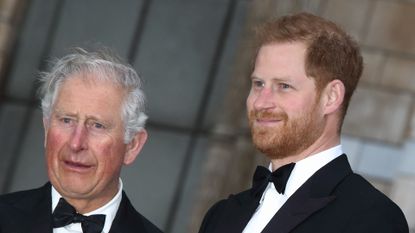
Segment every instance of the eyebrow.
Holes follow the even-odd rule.
[[[274,77],[270,79],[272,80],[270,81],[277,81],[292,82],[289,79],[289,77]],[[251,75],[250,77],[251,81],[253,79],[257,79],[264,80],[264,78],[256,77],[258,76]]]
[[[91,120],[98,121],[108,125],[112,125],[112,121],[108,121],[92,115],[86,115],[86,121]],[[57,109],[54,111],[57,116],[66,116],[77,117],[78,115],[77,113],[65,112],[61,110]]]
[[[107,126],[111,126],[113,125],[113,121],[110,120],[110,121],[105,120],[97,118],[98,117],[92,116],[87,115],[86,120],[86,121],[91,120],[100,122],[106,125]]]
[[[54,115],[62,116],[64,115],[71,116],[75,116],[78,114],[74,113],[70,113],[64,112],[65,111],[59,109],[55,109],[53,112]]]

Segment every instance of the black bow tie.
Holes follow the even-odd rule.
[[[295,165],[295,163],[291,163],[283,166],[271,173],[268,169],[262,166],[258,166],[256,169],[253,179],[253,184],[252,191],[255,196],[256,196],[263,193],[269,182],[273,182],[276,189],[280,194],[284,194],[287,181]]]
[[[62,227],[68,225],[72,223],[81,223],[83,233],[101,233],[104,226],[105,220],[105,215],[101,214],[85,216],[76,212],[75,208],[68,203],[64,198],[60,198],[59,202],[52,215],[53,219],[53,227],[56,228]]]

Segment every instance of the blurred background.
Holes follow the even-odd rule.
[[[149,120],[148,124],[149,140],[134,165],[125,168],[122,176],[125,189],[136,208],[167,233],[197,232],[203,215],[213,202],[250,186],[253,170],[257,164],[268,164],[265,158],[253,149],[245,116],[245,99],[248,93],[253,34],[252,27],[266,19],[300,11],[307,11],[333,20],[354,36],[361,46],[365,62],[364,74],[352,101],[343,129],[342,144],[354,169],[396,202],[402,208],[413,231],[415,227],[415,110],[415,31],[413,25],[415,21],[415,1],[409,0],[168,0],[0,0],[0,194],[40,186],[47,181],[43,147],[43,133],[39,103],[36,97],[37,73],[47,67],[46,61],[63,55],[73,47],[95,47],[101,45],[112,48],[136,68],[145,81],[145,89],[148,99]]]

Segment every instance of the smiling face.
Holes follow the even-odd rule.
[[[300,153],[312,145],[322,134],[324,127],[324,117],[320,105],[320,97],[316,90],[314,80],[306,75],[305,68],[305,62],[306,46],[302,43],[298,42],[286,43],[274,43],[262,46],[258,53],[255,63],[255,68],[252,75],[252,86],[247,101],[248,118],[251,129],[254,144],[261,151],[273,159],[285,158]]]
[[[49,178],[52,184],[63,197],[73,201],[83,201],[87,203],[84,212],[97,208],[109,201],[117,192],[120,172],[122,165],[132,163],[140,150],[146,139],[145,131],[138,133],[131,143],[124,144],[124,127],[121,113],[123,100],[125,93],[122,89],[107,81],[100,81],[90,77],[87,82],[78,74],[63,82],[57,97],[49,120],[44,119],[46,158]],[[92,76],[96,74],[81,74]]]

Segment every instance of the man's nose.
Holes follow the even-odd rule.
[[[74,130],[72,133],[70,141],[70,147],[74,152],[83,150],[87,148],[87,135],[88,133],[86,127],[82,125],[78,125]]]
[[[258,94],[254,102],[254,108],[257,110],[264,110],[271,109],[275,107],[275,97],[273,92],[271,88],[263,88]]]

